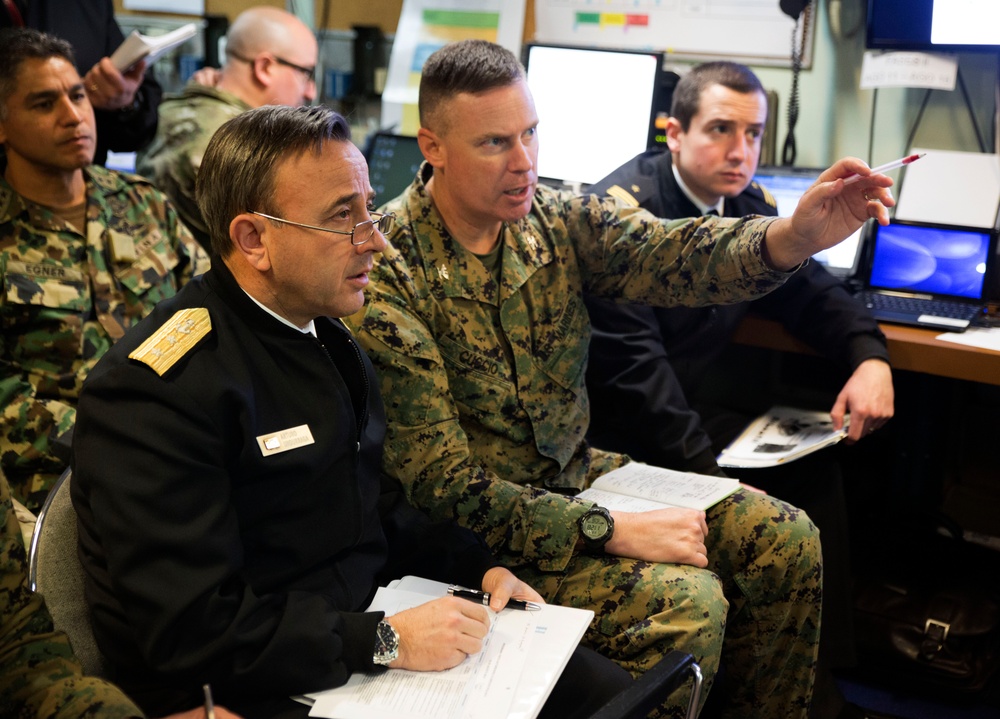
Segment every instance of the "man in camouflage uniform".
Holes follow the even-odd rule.
[[[144,179],[90,165],[95,147],[94,117],[67,43],[30,29],[0,31],[0,142],[4,150],[0,163],[0,269],[5,287],[0,309],[3,332],[0,342],[0,463],[15,497],[33,511],[37,511],[49,487],[68,464],[68,448],[78,394],[86,374],[104,352],[160,300],[174,295],[185,280],[208,269],[208,258],[180,222],[164,196]]]
[[[173,201],[183,221],[206,250],[211,249],[207,226],[197,205],[195,194],[195,181],[207,144],[217,129],[228,120],[251,108],[267,105],[299,106],[312,102],[316,95],[314,73],[318,51],[317,42],[308,27],[292,14],[273,7],[256,7],[240,13],[227,32],[226,61],[213,88],[195,82],[189,83],[181,94],[169,96],[160,104],[157,134],[149,147],[139,153],[137,160],[137,172],[152,179]]]
[[[593,609],[597,616],[585,640],[638,676],[673,647],[693,653],[711,682],[723,655],[732,678],[724,698],[727,717],[806,717],[810,699],[820,618],[821,568],[818,533],[804,512],[765,495],[741,490],[706,513],[681,508],[638,513],[612,512],[614,527],[602,548],[583,551],[579,520],[600,511],[572,496],[600,475],[629,461],[625,456],[592,450],[584,440],[590,414],[584,382],[590,327],[581,296],[585,290],[606,297],[663,305],[736,300],[771,290],[812,253],[849,235],[870,213],[886,223],[889,179],[877,175],[846,192],[838,177],[869,172],[860,160],[843,160],[823,176],[828,181],[806,196],[795,219],[661,221],[644,211],[536,186],[537,119],[522,69],[513,54],[489,42],[467,41],[444,47],[429,58],[421,73],[419,141],[426,161],[411,187],[385,209],[397,213],[398,228],[371,276],[368,307],[349,321],[378,371],[389,420],[384,467],[404,484],[413,502],[436,517],[453,517],[475,530],[548,601]],[[678,716],[688,697],[675,691],[666,711]]]

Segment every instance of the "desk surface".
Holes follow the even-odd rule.
[[[894,369],[914,371],[946,377],[1000,385],[1000,352],[946,342],[934,339],[941,331],[886,323],[879,324],[887,339],[891,365]],[[809,346],[795,339],[777,322],[749,314],[738,328],[734,340],[744,345],[784,351],[815,354]]]

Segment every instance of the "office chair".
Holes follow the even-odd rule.
[[[70,498],[71,473],[68,468],[51,489],[39,513],[29,552],[29,587],[42,595],[53,620],[55,628],[66,633],[86,675],[107,676],[105,659],[98,648],[92,631],[89,609],[84,596],[84,572],[78,556],[77,521],[76,514]]]
[[[653,668],[646,672],[628,688],[613,698],[595,713],[589,719],[643,719],[681,684],[689,673],[693,677],[692,689],[687,711],[686,719],[695,719],[697,715],[702,683],[702,676],[700,668],[692,655],[674,649],[661,659]]]

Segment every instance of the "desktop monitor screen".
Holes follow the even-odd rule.
[[[569,183],[594,184],[651,145],[651,130],[657,107],[663,58],[663,53],[579,48],[534,44],[529,44],[526,49],[527,81],[533,97],[538,117],[538,171],[540,177]]]
[[[866,44],[869,48],[882,49],[955,52],[965,50],[985,50],[996,52],[1000,46],[1000,3],[995,0],[869,0],[868,4]]]
[[[784,217],[792,215],[802,194],[815,182],[822,170],[809,168],[771,167],[760,167],[754,179],[775,197],[777,204],[778,215]],[[847,239],[831,248],[822,251],[813,256],[816,261],[821,263],[832,273],[843,278],[852,277],[856,272],[861,252],[862,228]]]
[[[415,137],[397,135],[386,132],[378,132],[371,139],[365,153],[369,169],[369,179],[375,193],[376,203],[380,205],[393,199],[402,193],[414,179],[421,164],[424,159]]]

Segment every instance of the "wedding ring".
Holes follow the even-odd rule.
[[[874,197],[873,199],[869,194],[867,190],[863,192],[863,196],[865,200],[869,202],[873,201]]]
[[[91,83],[90,88],[91,92],[95,93],[98,91],[98,87],[96,83]]]

